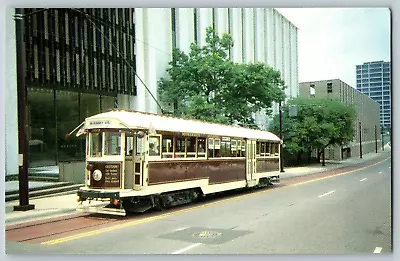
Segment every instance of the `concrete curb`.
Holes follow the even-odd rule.
[[[61,193],[68,193],[66,194],[76,193],[80,187],[84,186],[84,184],[60,184],[52,186],[47,186],[36,188],[30,189],[29,192],[29,198],[36,198],[46,196],[51,196],[58,195]],[[17,191],[7,191],[5,197],[5,201],[7,202],[17,200],[19,199],[19,192]]]
[[[24,223],[38,220],[43,219],[52,218],[70,214],[76,211],[76,208],[67,208],[63,209],[44,209],[36,210],[36,212],[26,213],[26,215],[19,215],[14,217],[12,216],[5,217],[5,225],[11,225],[20,223]]]

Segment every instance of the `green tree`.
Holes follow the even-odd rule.
[[[288,101],[283,108],[283,135],[285,146],[285,150],[299,156],[304,152],[310,153],[314,149],[318,150],[318,157],[324,151],[327,146],[334,145],[344,145],[353,140],[354,136],[354,128],[353,123],[356,115],[354,107],[345,104],[338,100],[332,99],[316,99],[295,98]],[[270,126],[270,130],[279,135],[279,115],[276,115],[273,120]],[[289,106],[295,109],[297,115],[289,116]]]
[[[163,106],[177,116],[199,119],[207,121],[231,124],[236,121],[248,126],[255,125],[251,114],[263,108],[270,114],[272,103],[284,99],[283,82],[280,77],[280,72],[266,66],[262,63],[246,64],[239,64],[231,62],[228,51],[234,46],[230,34],[223,34],[221,38],[210,26],[206,32],[206,45],[201,47],[191,43],[189,55],[177,49],[173,50],[173,57],[167,70],[168,77],[159,79],[158,95]]]

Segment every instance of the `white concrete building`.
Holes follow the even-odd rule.
[[[137,42],[135,52],[137,56],[137,72],[152,92],[156,94],[157,82],[160,77],[165,76],[165,71],[171,58],[171,53],[174,46],[187,53],[190,47],[190,43],[194,42],[200,45],[204,45],[206,28],[213,25],[219,34],[228,33],[232,35],[234,42],[233,50],[230,55],[234,62],[263,62],[282,72],[282,77],[287,87],[286,94],[290,97],[297,97],[299,92],[298,83],[298,48],[297,27],[274,9],[266,8],[211,8],[143,9],[137,8],[135,12],[135,22]],[[156,112],[157,107],[140,82],[136,81],[138,88],[138,96],[134,97],[132,106],[135,109]],[[263,112],[255,114],[257,124],[263,128],[267,128],[268,120]],[[273,111],[277,113],[277,105]]]

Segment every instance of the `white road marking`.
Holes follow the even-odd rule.
[[[367,178],[362,179],[360,180],[361,182],[367,180]]]
[[[176,251],[170,254],[180,254],[191,249],[196,247],[200,245],[202,245],[202,243],[195,243],[197,244],[193,244],[187,247]]]
[[[374,251],[374,253],[381,253],[382,249],[381,247],[376,247]]]
[[[172,231],[181,231],[186,229],[189,227],[180,227],[182,228],[178,228]]]
[[[335,190],[328,192],[319,196],[320,198],[326,196],[335,192]]]

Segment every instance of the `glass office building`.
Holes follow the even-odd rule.
[[[25,50],[24,65],[28,104],[27,112],[28,116],[29,166],[34,167],[50,165],[55,165],[61,161],[83,161],[85,156],[85,138],[72,135],[70,141],[65,140],[65,135],[71,131],[88,117],[98,113],[117,107],[119,95],[136,96],[134,38],[135,23],[131,23],[134,15],[134,9],[70,9],[56,8],[44,9],[26,8],[21,10],[25,16],[23,27],[23,37]],[[14,25],[10,22],[10,32]],[[12,104],[8,99],[7,104]],[[8,117],[9,122],[13,119]]]
[[[361,92],[367,95],[380,104],[380,124],[386,128],[391,128],[391,63],[382,61],[375,61],[373,62],[367,62],[360,65],[356,65],[357,89]]]

